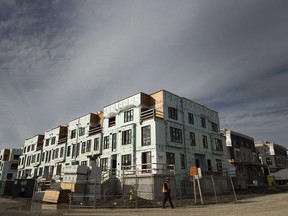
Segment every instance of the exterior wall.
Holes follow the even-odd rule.
[[[219,131],[219,122],[218,113],[190,100],[177,96],[169,92],[164,91],[163,98],[164,121],[162,122],[163,126],[157,133],[158,135],[161,131],[165,133],[165,140],[162,147],[162,155],[164,155],[164,161],[167,162],[167,152],[174,153],[175,155],[176,169],[176,173],[181,175],[183,177],[188,175],[191,166],[197,166],[201,168],[203,172],[210,171],[218,171],[222,172],[226,167],[227,161],[227,152],[224,146],[225,142]],[[172,140],[170,128],[176,128],[181,130],[183,139],[180,143]],[[177,119],[170,118],[168,109],[172,107],[177,110]],[[219,139],[223,145],[221,149],[216,149],[215,143],[215,139]],[[195,134],[195,143],[192,145],[190,135],[191,132]],[[181,161],[179,156],[184,155],[185,164],[180,165]],[[204,148],[203,137],[204,135],[207,139],[207,144]],[[189,115],[193,115],[193,121],[189,121]],[[205,127],[201,123],[202,118],[205,122]],[[212,122],[217,127],[212,129]],[[161,153],[160,148],[157,152]],[[216,159],[220,164],[217,164]],[[164,126],[166,130],[163,130]]]
[[[104,165],[104,171],[111,170],[117,173],[112,173],[119,176],[121,175],[121,169],[122,165],[132,166],[132,164],[135,164],[140,157],[138,156],[137,149],[138,149],[139,133],[138,127],[140,124],[141,100],[142,95],[143,94],[139,93],[130,97],[129,97],[107,106],[103,110],[103,131],[102,150],[102,154],[100,157],[100,164],[103,168]],[[108,160],[106,165],[102,164],[104,160]],[[109,140],[109,144],[104,144],[107,139]],[[122,162],[123,157],[127,156],[126,160]],[[126,136],[127,140],[122,137]],[[116,137],[115,141],[112,140]],[[116,123],[110,123],[114,121]],[[129,113],[129,116],[126,114]]]

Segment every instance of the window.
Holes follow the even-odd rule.
[[[86,142],[84,142],[82,143],[81,154],[84,154],[86,151]]]
[[[194,132],[190,132],[189,134],[190,138],[190,145],[192,146],[196,146],[196,142],[195,133]]]
[[[60,152],[60,157],[63,157],[64,153],[64,147],[61,147]]]
[[[54,158],[55,152],[55,148],[53,151],[52,149],[52,161]],[[33,161],[33,158],[32,159]]]
[[[13,178],[13,174],[11,173],[7,173],[7,179],[10,180]]]
[[[122,132],[122,145],[131,144],[131,139],[132,131],[130,128],[129,130],[123,131]]]
[[[19,160],[20,156],[21,155],[16,155],[16,154],[13,156],[13,160]]]
[[[222,161],[220,159],[216,159],[216,163],[217,171],[222,171]]]
[[[181,169],[185,169],[185,158],[184,154],[180,154],[180,159]]]
[[[109,147],[109,136],[105,136],[104,138],[104,142],[103,149],[108,149]]]
[[[175,120],[178,120],[178,116],[177,109],[172,107],[168,107],[168,117]]]
[[[189,124],[194,124],[194,115],[192,113],[188,113],[188,120]]]
[[[43,152],[42,155],[41,161],[44,162],[45,158],[45,152]],[[22,163],[22,165],[23,165],[23,164]]]
[[[173,142],[182,143],[182,130],[177,128],[171,127],[170,128],[170,141]]]
[[[117,146],[117,135],[118,134],[114,133],[112,135],[112,151],[115,150],[116,150]]]
[[[129,111],[125,111],[124,114],[124,122],[134,121],[133,120],[133,110],[127,110]]]
[[[35,150],[34,149],[35,144],[31,145],[31,151]]]
[[[212,164],[210,159],[207,159],[207,161],[208,171],[212,171]]]
[[[266,161],[267,165],[273,165],[272,162],[271,158],[266,158]]]
[[[75,129],[71,131],[71,136],[70,137],[71,139],[76,138],[76,129]]]
[[[73,145],[72,146],[72,158],[74,158],[76,154],[76,152],[75,148],[76,148],[75,144]]]
[[[79,156],[80,150],[80,143],[77,143],[76,146],[76,157]]]
[[[202,136],[202,140],[203,148],[209,149],[208,148],[208,143],[207,136],[203,135]]]
[[[122,168],[120,169],[131,169],[131,163],[132,165],[131,160],[131,154],[126,154],[128,155],[122,155],[121,162]],[[128,167],[125,167],[126,166]]]
[[[142,146],[152,145],[151,144],[151,126],[149,125],[150,126],[146,126],[142,127],[141,131],[142,135]]]
[[[32,158],[31,163],[34,163],[35,161],[35,157],[37,156],[33,155],[32,154]]]
[[[58,147],[55,151],[55,158],[58,158],[59,154],[59,149]]]
[[[56,142],[56,137],[54,137],[56,136],[52,137],[51,141],[51,145],[55,144]]]
[[[217,132],[218,132],[218,125],[216,123],[212,122],[211,125],[212,123],[212,131]]]
[[[143,152],[142,155],[142,173],[151,173],[151,152]]]
[[[100,166],[102,169],[102,171],[107,171],[108,169],[108,158],[104,158],[100,159]]]
[[[90,152],[91,150],[91,140],[87,140],[86,152]]]
[[[99,149],[99,138],[94,138],[94,151],[100,150]]]
[[[11,166],[12,171],[13,170],[17,170],[18,168],[18,164],[16,163],[12,163]]]
[[[175,164],[175,155],[176,154],[172,153],[167,152],[166,155],[166,162],[168,166],[167,165],[167,169],[173,169]]]
[[[68,146],[67,151],[67,156],[68,158],[71,154],[71,146]]]
[[[85,135],[85,127],[80,127],[79,130],[79,136],[81,136]]]
[[[38,153],[37,156],[37,160],[35,161],[39,162],[40,160],[40,153]]]
[[[45,142],[45,146],[49,146],[49,139],[46,139]]]
[[[81,161],[81,165],[87,166],[87,161]]]
[[[52,150],[50,150],[49,153],[48,161],[46,162],[50,162],[52,153]]]
[[[241,160],[241,155],[240,150],[234,149],[235,159],[237,160]]]
[[[116,125],[116,117],[114,116],[115,117],[110,117],[108,120],[108,126],[111,127]]]
[[[201,126],[204,128],[206,128],[206,119],[203,117],[201,117]]]
[[[223,149],[222,140],[220,139],[215,138],[215,150],[217,151],[221,151],[222,153]]]

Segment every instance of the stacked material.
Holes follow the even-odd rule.
[[[89,201],[93,201],[99,199],[101,199],[101,175],[102,171],[100,167],[96,167],[92,166],[92,168],[88,176],[87,187],[87,192],[86,196]]]
[[[43,202],[54,203],[68,203],[69,201],[69,196],[70,190],[64,190],[60,189],[60,190],[53,189],[49,189],[47,190],[46,190],[43,198]]]
[[[86,186],[87,184],[89,167],[88,166],[80,165],[67,165],[63,167],[63,179],[60,185],[61,189],[67,189],[71,191],[72,192],[71,197],[73,197],[73,200],[77,202],[83,202],[86,191]]]

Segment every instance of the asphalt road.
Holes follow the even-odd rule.
[[[12,200],[0,199],[0,216],[7,216],[30,215],[46,215],[77,216],[102,216],[106,215],[117,216],[157,216],[168,216],[173,215],[186,216],[205,216],[209,215],[218,216],[244,216],[248,215],[259,216],[283,216],[288,214],[288,192],[266,195],[240,200],[236,202],[221,204],[199,205],[193,205],[174,209],[168,208],[165,209],[157,208],[122,209],[72,209],[61,209],[53,208],[53,205],[43,206],[42,210],[35,210],[33,211],[20,207],[18,202]],[[10,205],[14,206],[14,207],[4,208]]]

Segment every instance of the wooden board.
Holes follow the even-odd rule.
[[[56,190],[46,190],[43,198],[43,202],[56,203],[58,203],[59,195],[60,195],[60,191]]]

